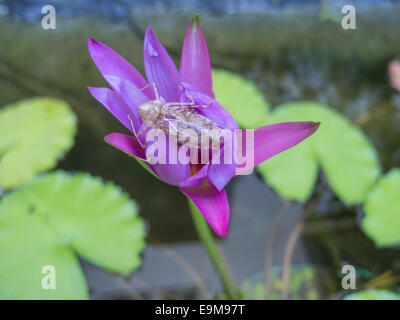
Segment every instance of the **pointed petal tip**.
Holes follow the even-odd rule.
[[[311,133],[308,135],[311,135],[317,131],[321,124],[321,122],[308,121],[304,121],[302,122],[298,122],[299,125],[302,126],[303,129]]]
[[[314,134],[319,128],[321,124],[321,122],[313,122],[311,126],[311,131],[310,135]]]
[[[320,127],[321,123],[322,122],[314,122],[312,126],[312,128],[314,128],[316,130]]]
[[[114,139],[119,135],[123,135],[119,133],[114,133],[116,132],[112,133],[111,133],[105,136],[104,136],[103,140],[107,143],[115,147]]]
[[[111,133],[104,137],[104,141],[114,147],[134,157],[144,161],[146,160],[145,151],[142,147],[138,141],[136,137],[130,135],[119,133],[113,132],[115,133]]]
[[[151,56],[159,56],[159,54],[157,50],[158,46],[162,46],[162,45],[157,38],[153,31],[151,26],[148,26],[145,33],[144,40],[143,50],[149,54]]]
[[[96,90],[103,89],[101,88],[89,86],[87,86],[87,88],[90,94],[95,98],[96,98]]]
[[[211,97],[214,98],[214,93],[212,89],[212,77],[210,59],[206,41],[201,27],[199,21],[199,14],[197,14],[192,19],[192,21],[189,25],[186,32],[182,49],[181,56],[180,73],[183,81],[197,88]]]
[[[217,236],[221,238],[226,238],[228,234],[228,228],[229,230],[228,222],[220,224],[222,223],[215,224],[217,223],[209,224],[209,225],[213,231],[214,231]]]
[[[200,14],[198,13],[194,15],[192,19],[192,26],[195,27],[197,26],[199,22],[199,18]]]
[[[220,230],[214,229],[214,230],[217,235],[221,238],[226,238],[228,233],[228,228],[225,228]]]
[[[112,139],[112,137],[114,133],[111,133],[109,134],[103,138],[106,143],[110,143],[110,142]]]
[[[224,238],[227,236],[229,227],[230,210],[227,195],[225,190],[219,191],[211,184],[206,183],[200,187],[196,187],[180,188],[181,192],[191,200],[197,209],[197,213],[202,214],[211,228],[219,237]]]
[[[152,29],[151,25],[149,25],[146,30],[145,34],[145,38],[148,34],[154,35],[154,33]]]
[[[95,46],[100,46],[102,43],[98,41],[93,38],[89,38],[88,41],[88,48],[90,52],[90,49],[97,47]]]
[[[108,89],[110,88],[105,88],[97,87],[87,86],[87,88],[90,94],[96,99],[97,99],[96,96],[100,94],[104,90]]]

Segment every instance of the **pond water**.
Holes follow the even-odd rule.
[[[366,133],[377,149],[385,171],[400,164],[400,149],[399,144],[400,96],[388,84],[387,63],[400,54],[400,4],[396,1],[368,1],[366,5],[357,4],[357,30],[343,30],[335,20],[339,13],[340,0],[323,9],[322,1],[221,1],[217,6],[211,1],[189,1],[182,5],[176,1],[122,1],[114,2],[85,0],[78,3],[55,1],[57,12],[57,29],[44,31],[40,25],[40,9],[47,1],[0,1],[0,106],[25,98],[42,95],[62,98],[68,101],[78,116],[79,126],[75,146],[59,164],[59,168],[75,171],[86,171],[118,183],[140,205],[140,213],[147,223],[149,244],[144,251],[142,267],[127,279],[108,273],[82,260],[91,291],[91,298],[201,298],[214,297],[221,293],[221,286],[193,227],[185,198],[178,190],[159,181],[147,173],[136,161],[106,144],[102,138],[110,132],[124,132],[124,128],[87,93],[87,86],[107,86],[90,58],[86,46],[87,38],[92,37],[111,46],[143,72],[142,47],[144,30],[149,24],[177,63],[186,27],[194,13],[201,12],[201,22],[207,41],[213,66],[236,72],[255,82],[273,107],[288,101],[313,100],[322,102],[341,112]],[[282,266],[288,240],[295,226],[302,220],[304,208],[301,204],[283,201],[255,172],[249,176],[236,177],[227,188],[232,211],[229,236],[218,243],[238,283],[264,272],[268,268]],[[387,269],[400,270],[400,260],[392,249],[378,250],[360,229],[358,222],[362,211],[356,207],[346,208],[326,185],[326,180],[321,173],[317,190],[322,194],[312,217],[306,220],[304,231],[297,242],[292,259],[293,264],[313,264],[325,271],[317,278],[318,294],[321,298],[336,297],[340,291],[340,271],[343,264],[350,263],[377,275]],[[321,19],[322,10],[328,10],[332,20]]]

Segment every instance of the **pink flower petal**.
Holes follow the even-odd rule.
[[[135,129],[138,124],[138,120],[135,115],[135,112],[127,104],[123,98],[112,90],[108,88],[102,88],[88,87],[89,92],[91,93],[93,97],[99,101],[113,116],[129,130],[132,132],[132,128],[131,123],[128,117],[128,114],[134,123]]]
[[[144,149],[142,147],[138,141],[136,137],[133,136],[120,133],[111,133],[104,138],[105,141],[113,146],[118,149],[129,154],[130,155],[140,159],[141,160],[146,160],[145,153]]]
[[[204,216],[207,221],[216,234],[225,238],[228,232],[228,227],[230,214],[230,210],[226,192],[225,190],[218,191],[215,187],[210,184],[205,184],[199,187],[179,188],[187,197],[191,199]]]
[[[198,21],[198,14],[193,19],[187,30],[185,37],[181,55],[180,74],[183,81],[197,88],[211,97],[214,98],[214,94],[212,88],[212,77],[210,59],[206,42],[202,30]]]
[[[318,128],[320,124],[319,122],[291,122],[274,124],[262,127],[254,131],[254,167],[266,160],[277,154],[290,148],[296,145],[314,133]]]
[[[208,174],[208,178],[212,183],[218,190],[222,190],[231,179],[235,176],[235,172],[237,165],[234,163],[229,163],[225,164],[221,162],[220,164],[211,164],[210,167]]]
[[[208,172],[210,164],[210,163],[203,165],[201,169],[195,174],[187,179],[180,182],[179,185],[181,187],[198,187],[202,185],[206,180],[208,176]]]
[[[150,26],[148,28],[145,35],[144,44],[144,65],[147,78],[150,83],[154,82],[160,95],[168,102],[178,102],[180,97],[180,87],[181,79],[174,63],[165,49],[155,36]]]
[[[105,76],[114,76],[128,80],[140,89],[146,86],[147,82],[144,78],[131,64],[112,49],[104,44],[91,38],[88,41],[88,49],[92,59],[104,77]],[[118,89],[118,84],[111,80],[114,78],[105,78],[113,89]],[[149,99],[153,99],[154,95],[152,90],[149,88],[143,91]]]
[[[129,107],[135,119],[139,121],[135,121],[131,118],[134,123],[135,131],[139,132],[142,121],[141,119],[138,111],[138,107],[149,100],[134,84],[127,80],[116,76],[104,76],[108,82],[112,82],[116,85],[117,89],[114,89],[123,99]]]
[[[185,180],[190,177],[190,164],[180,163],[178,159],[178,148],[174,148],[171,150],[169,146],[170,143],[175,143],[166,138],[164,147],[159,144],[157,150],[158,155],[162,158],[166,160],[162,163],[152,164],[153,169],[162,180],[167,183],[171,185],[178,186],[180,182]],[[176,152],[176,156],[170,158],[170,152]],[[147,146],[148,149],[150,147],[151,143],[150,142]]]
[[[179,164],[181,163],[174,164],[170,164],[166,163],[168,164],[153,164],[152,166],[154,170],[160,178],[161,179],[168,184],[176,186],[178,186],[180,182],[186,180],[190,175],[190,165],[188,164]]]
[[[109,144],[133,157],[150,173],[157,178],[160,179],[160,177],[155,173],[154,168],[150,164],[146,162],[145,156],[145,152],[144,150],[138,141],[136,137],[124,134],[118,133],[112,133],[107,136],[103,139]]]

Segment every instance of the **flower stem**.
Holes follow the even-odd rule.
[[[209,257],[209,258],[217,272],[220,279],[223,285],[225,292],[227,298],[236,300],[241,298],[240,292],[238,291],[234,280],[228,268],[224,259],[223,259],[208,225],[204,217],[191,200],[188,200],[193,222],[198,233],[200,239]]]

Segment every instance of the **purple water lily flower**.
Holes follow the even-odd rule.
[[[234,119],[214,98],[210,60],[205,38],[198,22],[198,16],[195,16],[187,31],[183,45],[179,72],[165,49],[157,39],[150,26],[146,32],[144,42],[144,66],[147,80],[129,63],[112,49],[100,42],[89,38],[88,49],[94,62],[112,89],[88,87],[91,94],[129,130],[132,134],[112,133],[105,137],[106,142],[136,158],[145,168],[166,183],[179,187],[182,193],[194,202],[216,234],[222,237],[227,236],[230,211],[225,186],[236,173],[236,164],[216,164],[211,161],[205,164],[181,163],[150,164],[146,158],[146,146],[138,139],[137,134],[144,125],[137,107],[155,98],[154,88],[147,85],[154,83],[160,97],[164,103],[172,102],[187,101],[189,93],[197,105],[209,105],[204,108],[196,108],[196,112],[214,122],[219,128],[233,130],[239,128]],[[311,122],[291,122],[264,126],[254,131],[254,166],[285,150],[298,144],[317,130],[319,123]]]

